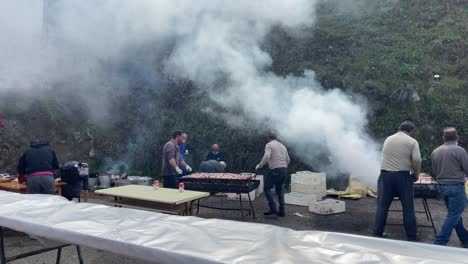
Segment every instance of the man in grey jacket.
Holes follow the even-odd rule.
[[[268,164],[270,170],[264,181],[264,192],[269,204],[270,210],[263,215],[272,215],[277,214],[281,217],[285,217],[285,206],[283,185],[287,176],[287,167],[291,161],[287,150],[285,146],[277,140],[276,133],[270,132],[268,136],[269,143],[266,143],[264,155],[261,161],[256,167],[257,170]],[[274,186],[278,196],[279,208],[279,213],[276,207],[271,191]]]
[[[454,228],[464,247],[468,248],[468,233],[463,224],[462,216],[467,203],[467,199],[464,185],[465,183],[465,178],[468,174],[468,154],[462,147],[458,146],[458,141],[459,137],[455,128],[451,127],[444,129],[443,135],[444,144],[433,151],[431,156],[433,172],[439,184],[439,190],[446,205],[448,212],[445,220],[439,232],[435,238],[434,244],[442,245],[446,245]]]

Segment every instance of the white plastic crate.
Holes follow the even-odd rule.
[[[326,173],[319,173],[304,171],[302,171],[295,174],[291,175],[291,191],[296,192],[310,194],[315,194],[320,199],[326,195]]]
[[[296,192],[308,194],[316,194],[319,198],[326,196],[326,190],[323,186],[319,185],[309,185],[297,184],[293,183],[291,186],[291,192]]]
[[[321,185],[325,184],[326,186],[326,174],[324,173],[320,173],[305,171],[296,172],[296,174],[293,174],[291,179],[292,183],[302,184],[307,185]]]
[[[314,201],[317,201],[317,195],[313,194],[308,194],[302,193],[293,192],[285,194],[285,203],[287,204],[303,206],[309,206],[310,203]]]
[[[318,214],[323,215],[327,215],[345,212],[345,203],[346,202],[333,199],[326,199],[326,200],[311,202],[309,206],[309,211]]]

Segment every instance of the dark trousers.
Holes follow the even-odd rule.
[[[278,196],[279,208],[279,212],[284,213],[285,207],[284,196],[284,192],[283,185],[286,179],[287,175],[287,168],[275,168],[277,169],[270,170],[267,176],[264,180],[264,190],[266,198],[269,204],[270,210],[274,212],[278,212],[277,208],[272,195],[271,190],[274,186],[276,192]]]
[[[446,218],[439,232],[435,238],[434,244],[442,245],[446,245],[450,238],[454,228],[457,234],[457,235],[464,246],[468,246],[468,231],[464,228],[462,216],[467,203],[466,193],[464,184],[454,185],[445,185],[441,184],[439,187],[439,192],[440,192],[448,210]]]
[[[402,171],[400,172],[392,172],[382,171],[378,180],[378,189],[377,208],[374,232],[374,236],[382,237],[386,223],[389,209],[394,197],[399,197],[403,210],[403,220],[407,238],[407,240],[413,241],[416,240],[417,227],[416,226],[416,220],[414,208],[414,200],[413,181],[409,172]]]
[[[71,201],[74,198],[80,198],[81,194],[81,192],[83,189],[83,185],[81,181],[80,182],[72,183],[68,183],[63,186],[62,187],[62,196]]]
[[[55,183],[54,178],[50,175],[38,175],[36,176],[28,176],[27,179],[27,193],[30,194],[52,194],[50,195],[56,194]]]
[[[164,182],[164,188],[167,188],[178,189],[179,180],[179,176],[175,175],[169,175],[167,176],[163,176]]]

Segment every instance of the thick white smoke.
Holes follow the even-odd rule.
[[[331,164],[322,168],[338,173],[347,173],[364,180],[371,186],[375,186],[379,168],[377,146],[366,133],[367,118],[365,106],[357,103],[349,96],[337,90],[325,91],[315,79],[313,71],[305,69],[303,77],[280,77],[269,71],[273,59],[260,46],[273,27],[279,26],[292,31],[313,25],[316,0],[250,0],[228,1],[206,0],[198,1],[176,0],[105,0],[99,1],[83,0],[49,1],[56,2],[54,17],[55,31],[51,33],[54,39],[66,44],[67,50],[48,47],[47,63],[31,60],[47,75],[43,78],[54,79],[68,78],[72,75],[88,79],[100,79],[100,65],[106,61],[117,61],[125,57],[126,48],[150,43],[164,54],[162,63],[164,73],[175,78],[188,79],[207,92],[215,102],[225,109],[223,115],[229,124],[233,119],[237,125],[242,118],[258,125],[277,130],[284,140],[303,161],[317,167],[317,157],[326,154]],[[23,62],[12,62],[10,55],[9,63],[23,73],[29,69],[21,66]],[[4,76],[5,65],[0,65],[0,73]],[[73,58],[73,63],[62,61]],[[0,85],[1,90],[10,85]],[[30,82],[37,81],[35,76]]]

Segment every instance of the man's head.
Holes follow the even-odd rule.
[[[217,144],[213,144],[212,147],[212,151],[215,155],[216,154],[219,152],[219,145]]]
[[[416,131],[415,126],[412,122],[408,121],[405,121],[401,123],[399,127],[399,131],[403,132],[411,136],[414,136],[415,132]]]
[[[443,134],[443,138],[444,142],[449,143],[457,143],[459,138],[457,131],[454,127],[448,127],[444,129]]]
[[[187,139],[188,139],[188,135],[184,132],[184,134],[183,132],[181,136],[182,138],[182,143],[186,143]]]
[[[176,142],[178,145],[182,143],[183,141],[183,135],[186,134],[182,131],[178,130],[173,133],[173,138]]]
[[[269,141],[277,140],[277,136],[275,132],[273,131],[271,131],[269,132],[267,137]]]

